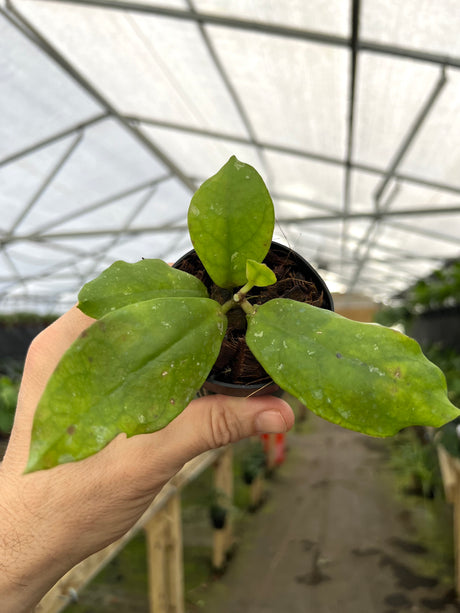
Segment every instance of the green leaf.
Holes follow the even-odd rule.
[[[252,286],[263,287],[268,286],[273,284],[277,281],[275,273],[267,266],[265,264],[257,262],[253,260],[249,259],[246,264],[246,272],[247,280]]]
[[[251,259],[261,262],[270,248],[274,227],[274,207],[268,191],[261,177],[255,169],[233,157],[212,177],[203,183],[194,195],[191,201],[188,214],[189,231],[195,250],[213,281],[220,287],[231,288],[244,285],[246,281],[246,260]]]
[[[83,333],[64,355],[47,385],[36,412],[33,428],[31,449],[26,473],[60,464],[84,458],[100,450],[119,433],[124,432],[129,436],[156,431],[164,427],[186,407],[205,380],[217,357],[226,327],[226,319],[217,302],[204,298],[166,298],[141,302],[119,309],[97,321]]]
[[[173,268],[161,260],[157,259],[145,259],[133,264],[122,261],[115,262],[95,279],[84,285],[79,294],[79,302],[78,307],[86,314],[94,318],[99,318],[112,311],[130,304],[155,298],[170,297],[208,297],[206,287],[197,278],[184,272]]]
[[[19,384],[15,383],[8,377],[0,377],[0,432],[10,433],[13,425],[17,401]]]
[[[394,330],[376,325],[354,322],[332,312],[287,299],[276,299],[257,307],[256,313],[248,318],[247,342],[252,352],[277,384],[297,398],[310,409],[325,419],[348,428],[376,436],[389,436],[410,425],[440,426],[459,416],[460,411],[448,401],[445,379],[441,371],[424,356],[418,344],[413,340]]]

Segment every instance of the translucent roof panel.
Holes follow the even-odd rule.
[[[9,104],[2,104],[2,112],[0,124],[0,162],[40,140],[83,122],[101,113],[101,107],[85,92],[54,62],[29,41],[0,14],[0,30],[1,52],[0,58],[1,74],[1,96],[3,101],[9,101]]]
[[[304,199],[306,204],[315,203],[320,211],[327,212],[329,208],[341,209],[343,189],[344,173],[342,166],[333,166],[321,163],[317,160],[306,159],[299,156],[277,153],[270,151],[266,155],[273,178],[271,187],[275,195],[297,197]]]
[[[199,0],[14,0],[0,3],[0,186],[0,310],[65,308],[75,302],[79,288],[117,258],[132,262],[144,257],[160,257],[172,262],[191,246],[185,223],[191,193],[234,154],[260,171],[273,197],[277,220],[274,238],[293,247],[319,268],[333,289],[370,295],[385,300],[460,253],[460,72],[459,13],[456,1],[328,0],[274,2]]]
[[[89,209],[93,210],[119,195],[167,175],[167,171],[159,161],[152,160],[151,156],[135,142],[132,136],[112,120],[106,120],[81,133],[66,137],[63,141],[47,146],[23,158],[17,164],[9,164],[0,169],[0,174],[6,186],[5,194],[0,196],[0,204],[4,198],[8,218],[14,210],[16,219],[11,221],[19,233],[30,233],[57,225],[70,217],[74,218]],[[28,204],[57,168],[53,181],[44,187],[32,207],[26,212]],[[86,191],[80,190],[83,183]]]
[[[212,175],[226,162],[231,155],[235,155],[246,162],[255,166],[267,181],[267,173],[262,164],[256,148],[250,144],[238,143],[222,138],[217,139],[211,136],[196,134],[190,132],[168,128],[155,127],[142,123],[141,127],[143,132],[151,139],[188,175],[197,178],[199,183]]]
[[[211,128],[224,124],[227,132],[245,133],[244,127],[204,44],[197,25],[189,21],[94,8],[38,2],[25,3],[26,13],[47,37],[97,89],[103,92],[108,101],[124,114],[185,123],[196,127]]]
[[[428,177],[433,180],[453,185],[459,184],[460,150],[458,146],[458,137],[460,133],[460,71],[451,69],[446,71],[446,83],[435,104],[432,112],[428,115],[401,165],[401,172],[421,177]],[[460,5],[457,10],[460,14]]]
[[[452,183],[452,189],[432,187],[419,183],[401,180],[394,178],[390,183],[386,194],[381,204],[386,211],[392,212],[423,209],[429,211],[441,207],[458,207],[460,203],[460,189],[456,189]],[[382,175],[361,171],[355,171],[352,175],[352,213],[363,213],[372,214],[375,210],[375,195],[382,181]]]
[[[439,77],[439,68],[433,65],[395,57],[362,53],[358,65],[358,72],[354,150],[354,160],[387,168],[407,134],[415,118]]]
[[[362,7],[361,36],[365,39],[399,46],[411,49],[428,51],[445,55],[460,56],[460,40],[458,34],[460,27],[460,12],[457,0],[436,0],[436,3],[417,0],[363,0]]]
[[[222,64],[240,99],[244,101],[245,110],[258,140],[342,157],[345,152],[348,67],[348,52],[340,48],[316,45],[310,42],[290,40],[273,35],[251,33],[220,27],[209,27],[211,37]]]

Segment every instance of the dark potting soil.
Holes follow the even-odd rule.
[[[213,379],[221,382],[241,385],[250,384],[263,384],[272,382],[270,377],[252,354],[245,341],[245,334],[247,327],[246,314],[239,308],[234,308],[227,313],[228,325],[220,353],[210,375]],[[320,307],[324,306],[324,295],[322,289],[318,288],[312,279],[307,277],[308,272],[301,268],[294,254],[290,252],[286,253],[273,245],[264,261],[274,272],[278,280],[274,285],[263,288],[253,288],[248,294],[248,298],[252,305],[262,304],[272,299],[279,298],[286,298]],[[211,298],[222,304],[229,300],[239,287],[232,289],[223,289],[215,285],[204,268],[198,256],[194,252],[181,261],[176,267],[195,276],[203,282],[207,289]]]

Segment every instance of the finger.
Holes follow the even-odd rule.
[[[164,457],[173,467],[179,468],[186,462],[202,452],[228,444],[256,434],[286,432],[294,425],[294,415],[288,403],[279,398],[268,396],[249,398],[236,398],[219,395],[213,395],[193,400],[184,411],[164,429],[151,435],[142,435],[137,442],[140,446],[139,451],[144,459],[150,455],[154,462],[156,457]]]

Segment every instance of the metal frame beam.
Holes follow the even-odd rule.
[[[390,180],[394,177],[396,170],[400,164],[428,116],[438,99],[447,82],[446,72],[443,68],[439,77],[428,97],[418,113],[390,163],[384,177],[374,192],[374,196],[377,212],[379,209],[379,204],[383,193]]]
[[[454,214],[460,214],[460,204],[455,203],[454,205],[449,207],[444,205],[436,209],[426,208],[403,208],[395,210],[390,210],[384,213],[368,212],[360,212],[350,213],[348,217],[354,220],[365,219],[376,219],[381,220],[390,217],[403,217],[424,216]],[[323,215],[299,218],[279,219],[280,223],[284,223],[330,221],[334,221],[345,218],[345,214],[341,211],[333,215]],[[460,237],[457,238],[460,245]]]
[[[384,215],[379,215],[374,212],[361,212],[351,213],[346,217],[350,220],[377,220],[388,222],[387,218],[409,217],[460,214],[460,204],[449,207],[444,206],[434,210],[425,208],[401,209],[389,211]],[[49,240],[58,240],[74,238],[106,236],[114,234],[114,229],[102,229],[72,232],[62,232],[18,234],[5,238],[0,238],[0,246],[20,241],[45,242]],[[335,213],[326,215],[281,218],[276,221],[280,224],[293,225],[332,222],[340,221],[346,218],[342,210]],[[132,235],[148,233],[152,234],[165,232],[188,231],[185,224],[174,225],[168,223],[160,226],[145,226],[140,228],[128,229],[123,233]],[[460,237],[454,237],[440,233],[435,236],[431,233],[432,237],[455,243],[460,245]],[[425,231],[419,228],[398,226],[402,229],[416,233]],[[287,195],[286,199],[291,198]]]
[[[41,183],[39,187],[20,212],[9,229],[6,235],[6,238],[10,237],[25,218],[42,195],[58,174],[62,168],[74,152],[80,143],[83,137],[83,132],[79,132],[77,135],[59,158],[57,162]]]
[[[34,153],[39,150],[45,147],[53,144],[77,132],[81,131],[98,123],[111,116],[107,113],[102,113],[92,118],[74,125],[74,126],[58,132],[47,138],[39,141],[31,145],[0,160],[0,167],[1,167]]]
[[[106,253],[120,242],[131,224],[142,211],[149,202],[157,190],[158,188],[158,182],[151,184],[146,194],[144,194],[134,209],[125,221],[122,227],[118,228],[115,232],[112,233],[112,239],[108,244],[104,246],[103,253]],[[98,267],[98,261],[97,254],[94,255],[92,264],[86,272],[86,276],[89,278]]]
[[[387,171],[374,192],[374,196],[375,210],[378,215],[386,215],[391,205],[399,190],[399,185],[397,182],[382,207],[380,203],[383,195],[389,183],[394,176],[396,171],[437,101],[441,93],[447,82],[447,80],[444,68],[442,68],[440,76],[423,104],[390,163]],[[348,287],[348,291],[352,292],[358,282],[360,275],[366,264],[377,237],[377,231],[380,221],[385,218],[377,217],[370,225],[367,233],[360,246],[363,249],[357,260],[355,271]]]
[[[149,180],[117,193],[70,212],[60,217],[54,219],[50,222],[42,225],[35,229],[34,234],[38,237],[52,228],[94,211],[122,199],[133,195],[141,191],[155,187],[159,184],[171,178],[172,174],[168,174],[156,179]],[[0,236],[0,244],[2,243]]]
[[[91,7],[107,8],[120,11],[135,12],[167,17],[204,24],[273,35],[341,47],[350,47],[350,38],[337,35],[332,35],[288,26],[284,26],[229,16],[221,16],[210,13],[192,11],[160,6],[154,6],[139,2],[128,3],[121,0],[35,0],[42,2],[53,2],[75,4],[82,6]],[[359,40],[358,45],[358,50],[373,53],[404,58],[456,68],[460,68],[460,58],[447,55],[408,49],[394,45],[364,40]]]
[[[277,144],[257,139],[253,143],[245,137],[229,134],[222,132],[203,129],[150,118],[129,115],[124,117],[128,121],[135,124],[143,124],[161,128],[174,130],[181,132],[248,146],[252,144],[271,152],[289,155],[321,162],[332,165],[344,167],[346,163],[342,158]],[[404,173],[395,172],[393,178],[404,182],[455,193],[460,195],[460,187],[440,182],[431,181]],[[387,173],[387,169],[382,168],[371,165],[350,160],[350,169],[383,176]],[[205,178],[192,177],[196,181],[201,181]]]
[[[345,165],[345,171],[343,191],[343,202],[344,222],[342,227],[341,246],[341,253],[345,257],[347,244],[348,226],[347,220],[350,211],[351,193],[351,174],[352,170],[351,165],[353,154],[354,121],[355,109],[355,99],[357,75],[360,11],[360,0],[353,0],[351,7],[351,34],[350,45],[351,49],[350,66],[349,91],[348,102],[347,143]]]
[[[97,101],[106,112],[118,120],[134,137],[140,143],[174,173],[179,180],[191,191],[195,191],[195,186],[176,164],[138,129],[130,124],[93,84],[89,81],[46,39],[42,35],[14,4],[11,0],[6,0],[7,11],[0,7],[0,11],[14,26],[19,28],[32,42],[38,46],[53,60],[89,94]]]
[[[106,229],[102,228],[93,230],[70,232],[60,232],[44,233],[38,236],[34,233],[30,234],[17,235],[9,237],[7,241],[4,240],[0,242],[34,241],[39,242],[48,240],[104,236],[113,235],[113,229]],[[301,217],[293,217],[281,218],[277,220],[279,224],[298,224],[328,222],[334,222],[346,219],[355,220],[372,220],[377,219],[381,220],[382,216],[372,212],[364,212],[350,213],[347,217],[343,211],[339,211],[335,214]],[[456,205],[451,207],[441,207],[435,211],[423,208],[411,209],[402,209],[385,212],[385,217],[404,217],[441,215],[460,214],[460,205]],[[124,233],[134,235],[138,234],[167,232],[186,231],[187,227],[185,224],[175,225],[169,223],[159,226],[147,226],[140,228],[128,228]],[[460,237],[456,237],[455,240],[460,246]]]
[[[192,0],[185,0],[191,13],[197,16],[196,22],[200,32],[201,37],[214,65],[215,66],[227,92],[231,99],[246,130],[252,145],[256,148],[259,159],[267,176],[269,176],[269,167],[266,161],[261,148],[256,143],[256,136],[251,122],[240,97],[236,89],[230,79],[216,51],[213,43],[204,25],[199,19],[199,14],[194,5]]]
[[[392,264],[391,272],[395,275],[411,281],[414,279],[414,274],[409,271],[404,271],[401,266],[401,262],[407,261],[406,252],[402,250],[395,250],[392,246],[380,245],[379,249],[393,254],[398,253],[400,256],[399,265],[396,270]],[[323,236],[337,244],[340,238],[340,232],[331,230],[325,231],[323,228],[322,233]],[[312,251],[312,259],[314,260],[318,255],[315,246],[312,246],[311,242],[305,239],[305,244],[302,244],[302,251]],[[374,265],[386,266],[386,258],[384,261],[377,257],[372,257],[370,265],[371,269]],[[354,262],[351,258],[347,257],[344,259],[340,256],[343,263],[351,268]],[[341,276],[341,282],[346,285],[348,281],[348,274],[342,271]],[[329,262],[329,258],[324,258],[320,256],[322,260]],[[444,258],[436,258],[437,261]],[[363,280],[366,275],[363,275]]]

